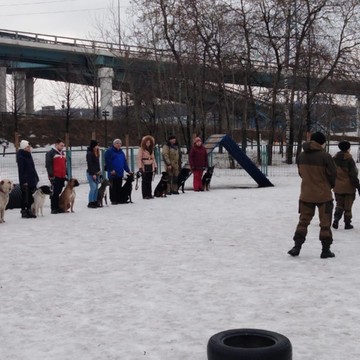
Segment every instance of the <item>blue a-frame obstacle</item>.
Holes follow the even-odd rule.
[[[242,167],[257,183],[261,187],[267,187],[274,186],[262,172],[258,168],[253,162],[245,153],[236,143],[232,138],[225,134],[214,134],[208,138],[204,144],[207,150],[208,154],[212,152],[217,146],[222,145],[228,152]]]

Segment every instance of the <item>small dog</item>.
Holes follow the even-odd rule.
[[[209,191],[210,187],[210,185],[211,179],[214,171],[214,167],[216,166],[210,166],[212,167],[208,167],[206,172],[204,174],[202,178],[202,183],[204,190]]]
[[[181,168],[179,175],[177,179],[178,191],[181,187],[182,193],[184,193],[184,189],[185,181],[189,178],[191,174],[191,170],[189,168],[185,167]]]
[[[167,192],[167,187],[169,180],[169,176],[167,172],[162,172],[162,176],[159,182],[154,191],[154,196],[157,197],[168,197],[166,196]]]
[[[68,182],[65,188],[61,194],[59,200],[59,208],[64,212],[68,212],[69,208],[71,212],[75,212],[74,211],[73,209],[76,196],[76,194],[74,188],[80,185],[77,179],[75,178],[71,178]]]
[[[100,183],[101,184],[98,190],[97,200],[100,207],[103,207],[103,203],[105,200],[105,204],[108,205],[107,198],[107,187],[110,186],[110,181],[107,179],[102,179]]]
[[[0,181],[0,223],[4,223],[5,222],[4,217],[6,207],[9,200],[9,195],[11,192],[14,186],[12,181],[8,179],[4,179]]]
[[[127,177],[125,182],[121,189],[121,191],[119,195],[118,201],[120,204],[127,203],[132,203],[131,195],[132,191],[132,184],[134,181],[134,176],[131,172]]]
[[[33,195],[34,202],[31,206],[31,210],[34,215],[39,216],[43,216],[43,207],[45,203],[46,197],[48,195],[52,196],[52,191],[50,187],[47,185],[43,185],[36,189]]]

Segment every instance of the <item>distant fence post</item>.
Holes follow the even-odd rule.
[[[136,171],[135,166],[134,148],[130,148],[130,161],[131,165],[130,167],[133,172],[135,172]]]
[[[268,146],[266,145],[261,145],[261,171],[266,177],[268,174]]]
[[[161,174],[162,170],[161,169],[161,165],[162,165],[160,149],[158,145],[155,145],[154,151],[155,155],[155,157],[157,165],[157,173],[160,174]]]
[[[106,149],[101,149],[100,152],[101,163],[102,165],[101,167],[102,171],[102,175],[105,180],[106,176],[105,161],[105,153]]]
[[[66,153],[66,157],[67,173],[68,179],[71,179],[72,177],[72,165],[71,150],[67,150]]]

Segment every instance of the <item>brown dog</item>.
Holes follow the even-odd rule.
[[[75,212],[74,211],[73,209],[76,196],[76,194],[74,188],[75,187],[79,186],[79,181],[75,178],[71,178],[68,182],[65,188],[61,194],[59,200],[59,208],[63,210],[63,212],[68,212],[69,208],[71,212]]]
[[[5,222],[4,218],[5,210],[9,200],[9,195],[13,188],[13,182],[8,179],[4,179],[0,181],[0,223],[4,223]]]

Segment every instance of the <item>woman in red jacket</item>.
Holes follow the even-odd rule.
[[[208,158],[206,149],[203,145],[200,137],[196,137],[194,140],[194,144],[191,149],[189,155],[189,159],[190,167],[192,171],[193,175],[193,187],[194,191],[204,191],[202,180],[202,176],[203,172],[208,166]]]

